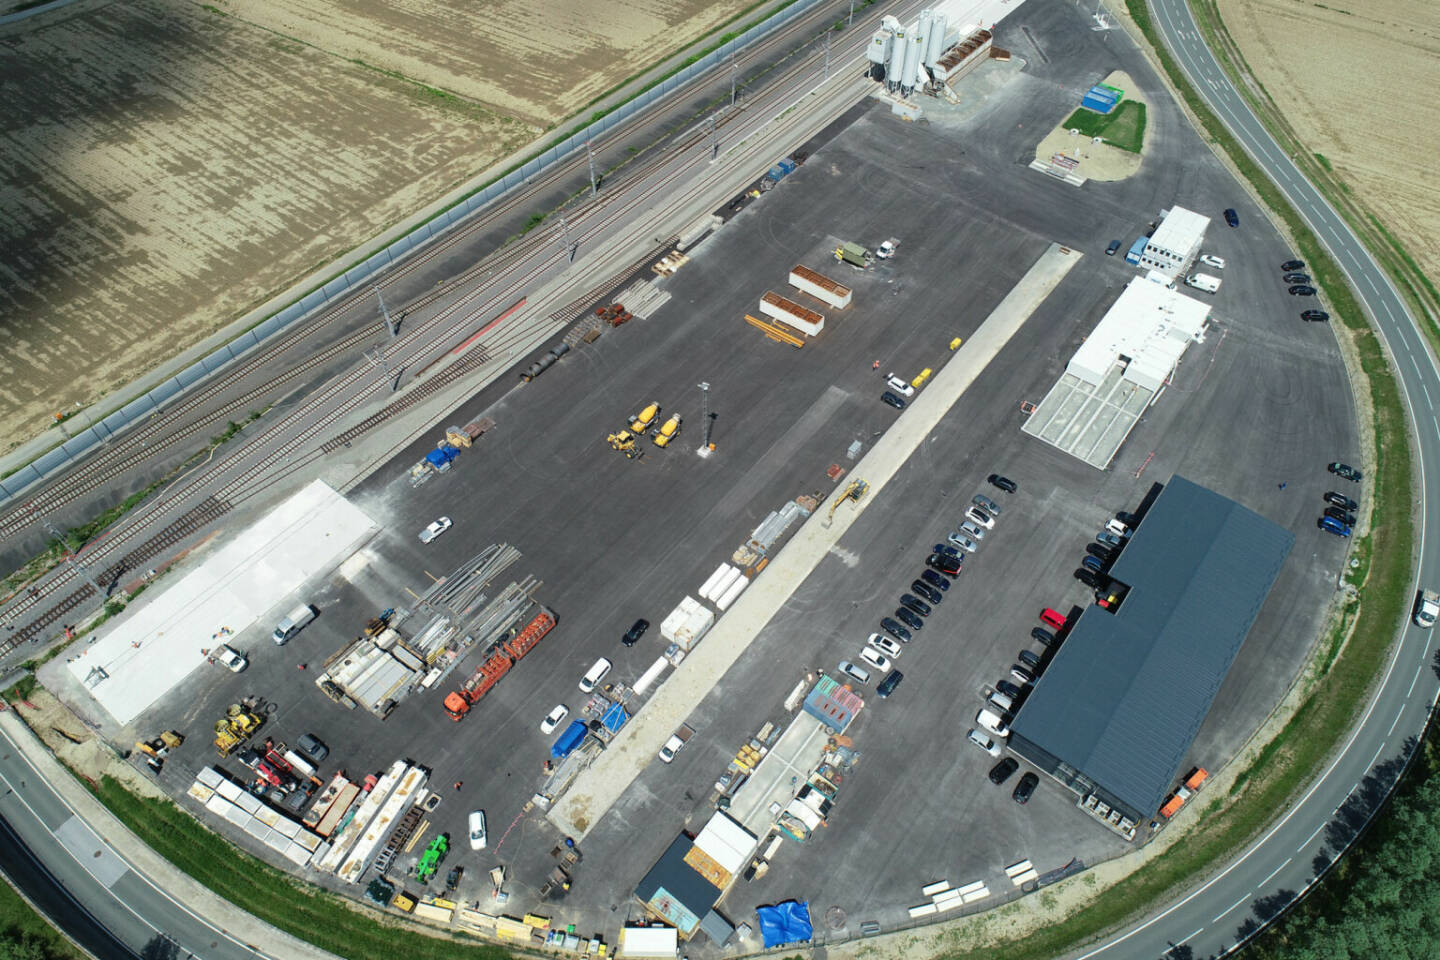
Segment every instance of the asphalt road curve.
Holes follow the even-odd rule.
[[[1386,668],[1378,691],[1338,755],[1294,805],[1251,846],[1201,886],[1138,925],[1079,956],[1079,960],[1169,957],[1207,957],[1231,950],[1293,902],[1348,843],[1356,829],[1389,790],[1434,707],[1440,687],[1429,632],[1407,624],[1402,640]],[[1204,42],[1184,0],[1152,0],[1156,26],[1195,87],[1247,151],[1283,191],[1343,269],[1394,357],[1414,429],[1421,472],[1419,581],[1433,581],[1440,541],[1425,522],[1425,508],[1440,479],[1440,425],[1432,398],[1440,398],[1440,374],[1401,297],[1346,224],[1278,146],[1229,82]],[[1334,459],[1345,459],[1348,451],[1337,451]]]

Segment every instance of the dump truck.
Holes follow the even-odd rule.
[[[678,435],[683,418],[677,413],[672,415],[659,429],[653,437],[653,443],[658,447],[666,447]]]
[[[849,263],[859,267],[869,267],[873,262],[873,255],[865,248],[855,243],[845,242],[836,248],[834,254],[836,261]]]
[[[541,607],[538,613],[512,638],[494,645],[489,655],[460,689],[447,695],[442,706],[453,721],[459,722],[487,692],[554,627],[556,620],[555,614],[547,608]]]
[[[655,422],[661,410],[661,406],[658,401],[653,401],[636,416],[628,418],[628,431],[638,437],[644,435]]]
[[[1421,589],[1417,596],[1414,613],[1414,621],[1416,625],[1427,629],[1433,626],[1440,615],[1440,591]]]
[[[1208,778],[1208,772],[1202,768],[1195,768],[1189,775],[1182,786],[1173,794],[1161,808],[1159,812],[1160,816],[1168,819],[1174,816],[1189,798],[1194,795]]]

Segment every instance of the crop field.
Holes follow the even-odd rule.
[[[692,0],[600,7],[573,2],[546,5],[540,28],[521,22],[522,4],[507,0],[477,8],[454,0],[271,3],[254,0],[205,5],[177,0],[137,0],[120,5],[76,5],[0,28],[0,98],[8,105],[0,122],[0,338],[0,432],[7,450],[48,428],[53,413],[91,403],[223,328],[276,294],[537,138],[549,126],[744,8],[742,2],[708,5]]]
[[[1320,156],[1371,207],[1431,278],[1440,277],[1440,183],[1436,177],[1436,158],[1440,153],[1440,102],[1416,92],[1430,89],[1436,78],[1436,52],[1440,47],[1440,6],[1426,0],[1333,0],[1326,4],[1297,0],[1219,0],[1218,7],[1227,29],[1243,53],[1249,67],[1285,115],[1300,140]]]

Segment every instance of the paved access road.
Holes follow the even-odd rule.
[[[1355,826],[1388,788],[1435,704],[1440,685],[1432,666],[1430,633],[1408,624],[1374,698],[1341,752],[1301,799],[1240,857],[1194,892],[1131,930],[1082,955],[1081,960],[1191,955],[1208,956],[1225,952],[1290,903],[1349,840]],[[1425,524],[1426,503],[1440,496],[1440,425],[1432,398],[1440,398],[1440,373],[1401,297],[1347,225],[1275,142],[1230,83],[1202,39],[1185,0],[1153,0],[1152,8],[1159,31],[1195,87],[1253,158],[1281,188],[1341,266],[1392,352],[1412,417],[1421,472],[1420,527],[1422,534],[1419,580],[1429,584],[1440,565],[1440,539]],[[1337,478],[1335,488],[1345,493],[1350,484]],[[1345,459],[1347,452],[1337,451],[1334,459]]]

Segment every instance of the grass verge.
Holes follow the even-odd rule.
[[[0,882],[0,958],[7,960],[84,960],[85,955],[79,951],[40,914],[33,909],[7,882]]]
[[[1144,104],[1137,101],[1122,101],[1108,116],[1083,108],[1077,109],[1064,123],[1065,129],[1074,129],[1088,137],[1102,137],[1106,143],[1135,154],[1141,153],[1146,123],[1146,109]]]
[[[402,944],[406,960],[506,960],[510,952],[498,947],[423,935],[418,927],[397,920],[386,924],[338,897],[296,879],[243,852],[209,830],[172,802],[137,797],[108,776],[90,789],[140,839],[189,876],[252,915],[311,944],[351,960],[393,960]]]

